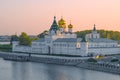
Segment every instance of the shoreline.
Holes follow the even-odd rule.
[[[28,54],[15,53],[1,52],[0,53],[0,57],[4,59],[5,60],[17,61],[24,62],[28,61],[33,62],[45,63],[50,64],[64,65],[71,66],[75,66],[75,67],[87,69],[92,70],[104,72],[116,74],[120,75],[120,63],[119,65],[103,63],[102,61],[102,63],[94,62],[85,62],[85,60],[86,60],[90,57],[66,57],[58,56],[54,56],[50,55],[52,56],[46,55],[33,55],[29,56]]]
[[[104,63],[92,63],[88,62],[90,63],[83,63],[85,62],[78,64],[76,67],[80,68],[78,67],[90,70],[93,70],[103,72],[109,73],[116,74],[120,75],[120,65],[115,65]]]

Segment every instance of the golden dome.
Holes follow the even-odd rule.
[[[62,28],[66,28],[66,23],[64,19],[62,17],[58,22],[59,27]]]
[[[73,25],[70,23],[68,26],[68,28],[73,28]]]

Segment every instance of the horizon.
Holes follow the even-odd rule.
[[[28,36],[36,36],[40,34],[45,31],[49,31],[47,30],[42,31],[41,33],[37,34],[28,34],[26,31],[25,34],[26,32]],[[0,36],[10,36],[15,35],[20,36],[22,32],[20,34],[14,33],[16,34],[7,35],[5,34],[1,35],[0,33]],[[108,31],[119,32],[120,34],[120,31],[109,30],[101,29],[97,29],[97,31],[100,30]],[[81,30],[81,31],[85,31],[88,30],[88,29],[85,30]],[[89,29],[91,32],[93,29]],[[77,32],[76,30],[75,32]],[[79,30],[78,32],[80,32]]]
[[[63,16],[63,18],[66,22],[67,25],[71,22],[73,26],[73,32],[87,30],[91,30],[93,29],[93,25],[96,24],[97,31],[98,30],[104,29],[103,30],[119,31],[120,33],[120,22],[119,24],[120,18],[120,10],[119,12],[120,4],[119,6],[120,2],[119,0],[112,1],[114,0],[102,0],[98,1],[94,0],[90,1],[86,0],[64,0],[50,0],[52,1],[46,0],[43,1],[39,0],[20,0],[16,1],[12,0],[0,0],[0,29],[0,35],[14,35],[15,33],[20,34],[21,32],[25,32],[30,35],[36,35],[41,33],[45,30],[49,30],[50,27],[53,21],[53,17],[55,16],[57,17],[57,21],[60,20],[61,16]]]

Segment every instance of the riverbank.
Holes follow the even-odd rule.
[[[79,68],[81,68],[93,70],[105,72],[117,74],[120,74],[120,64],[115,64],[109,63],[109,65],[106,61],[105,63],[103,62],[87,62],[87,59],[91,58],[89,57],[72,57],[60,56],[44,55],[27,54],[17,53],[16,53],[0,52],[0,57],[1,57],[6,60],[20,61],[25,62],[25,61],[36,62],[51,64],[64,65],[71,66],[75,66]]]
[[[110,64],[106,63],[102,63],[104,62],[100,63],[86,62],[82,62],[77,65],[75,66],[82,68],[92,70],[105,72],[110,73],[116,74],[120,74],[120,64],[116,64],[108,63]]]
[[[77,64],[84,60],[88,59],[90,57],[74,57],[70,56],[72,57],[62,56],[57,56],[53,55],[55,56],[49,55],[40,55],[36,54],[38,55],[34,54],[31,54],[17,53],[0,52],[0,57],[1,57],[6,60],[20,61],[24,62],[22,61],[26,62],[25,61],[37,62],[44,63],[54,64],[65,65],[71,65],[72,66]]]

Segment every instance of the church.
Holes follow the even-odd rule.
[[[77,38],[77,36],[73,31],[72,33],[73,25],[70,23],[67,27],[66,25],[66,21],[62,18],[57,22],[56,18],[54,15],[54,19],[52,24],[49,30],[47,35],[45,35],[45,37],[41,39],[33,41],[31,46],[25,46],[19,45],[19,42],[17,41],[13,41],[13,52],[20,52],[29,53],[46,54],[56,54],[71,55],[80,56],[97,55],[102,54],[102,55],[119,54],[120,54],[120,47],[118,46],[118,42],[114,40],[112,40],[105,38],[100,38],[100,34],[97,32],[95,24],[92,31],[90,34],[86,34],[86,36],[82,38]],[[66,30],[67,29],[69,30]]]

